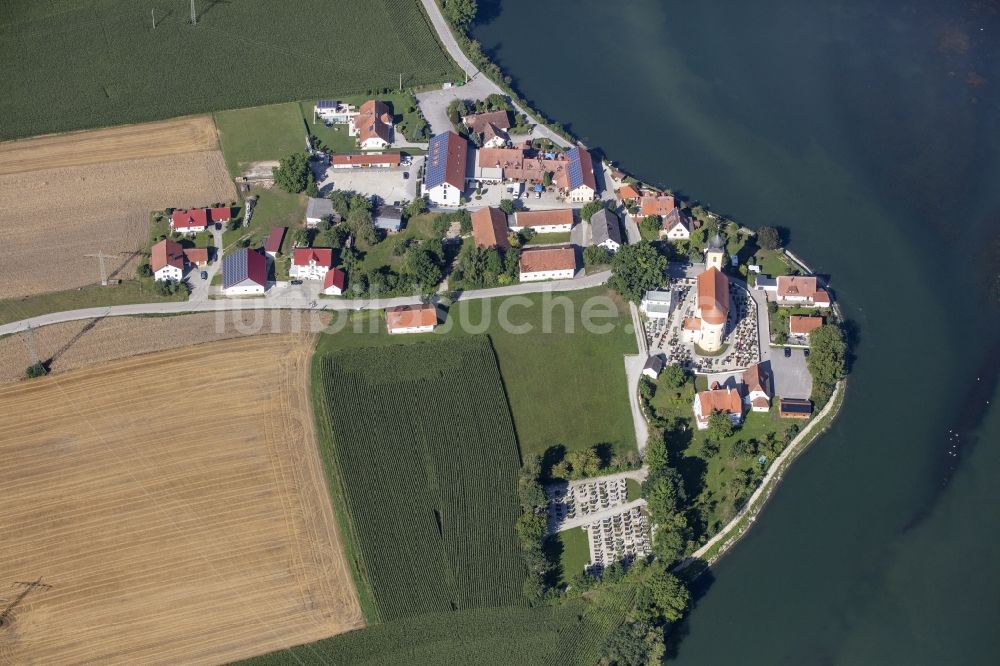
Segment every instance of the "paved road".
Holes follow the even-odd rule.
[[[630,502],[605,509],[592,513],[586,515],[568,519],[558,525],[555,531],[560,532],[594,523],[621,513],[625,513],[633,508],[646,506],[646,500],[641,499]]]
[[[280,290],[273,290],[263,298],[233,298],[213,300],[207,299],[178,302],[154,303],[109,306],[81,309],[48,314],[7,324],[0,326],[0,336],[25,330],[29,324],[34,327],[77,320],[103,317],[154,314],[174,314],[259,309],[329,310],[334,311],[380,309],[393,306],[420,303],[420,296],[409,296],[384,299],[317,299],[308,291],[290,287]],[[581,275],[570,280],[527,283],[489,289],[473,290],[454,294],[455,300],[469,300],[548,292],[574,291],[597,286],[606,282],[610,275],[610,271],[588,275]]]
[[[440,40],[451,57],[468,76],[468,81],[465,85],[417,94],[417,98],[424,116],[430,124],[435,134],[452,129],[452,126],[445,112],[447,106],[453,99],[482,99],[494,93],[507,97],[507,93],[474,66],[461,49],[451,30],[441,12],[436,0],[422,0],[423,5]],[[536,124],[531,136],[538,138],[546,138],[560,146],[567,146],[571,144],[544,125]],[[523,108],[516,104],[515,109],[520,113],[526,113]]]

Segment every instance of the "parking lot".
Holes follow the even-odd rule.
[[[321,196],[327,196],[331,190],[347,190],[380,197],[382,201],[390,204],[412,200],[416,195],[416,177],[419,169],[424,160],[424,156],[414,156],[410,165],[396,168],[350,169],[327,169],[318,183]]]
[[[811,396],[812,380],[808,371],[807,362],[802,349],[791,349],[791,356],[786,359],[783,348],[771,346],[769,355],[774,383],[774,395],[783,397],[807,399]]]

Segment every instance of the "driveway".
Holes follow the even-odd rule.
[[[423,156],[414,156],[410,167],[362,169],[327,169],[318,185],[321,196],[327,196],[333,189],[353,191],[368,195],[376,195],[383,201],[391,204],[396,201],[411,201],[416,195],[416,178],[418,171],[424,160]],[[404,173],[410,174],[404,178]]]
[[[771,348],[770,364],[774,381],[774,394],[781,397],[807,399],[811,396],[812,380],[807,366],[807,362],[802,349],[792,349],[790,358],[785,358],[781,348]]]

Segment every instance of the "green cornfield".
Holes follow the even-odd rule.
[[[520,509],[516,493],[519,457],[515,433],[494,352],[487,337],[470,337],[407,345],[356,349],[317,356],[313,364],[319,429],[333,483],[344,495],[333,500],[347,510],[342,513],[362,597],[371,599],[365,610],[370,622],[387,621],[432,612],[521,605],[524,574],[513,529]]]
[[[191,25],[189,0],[7,0],[0,4],[0,60],[4,73],[3,93],[0,97],[0,139],[85,128],[147,121],[203,112],[391,88],[416,86],[456,79],[459,72],[438,41],[418,0],[297,0],[288,3],[271,0],[196,0],[198,23]]]

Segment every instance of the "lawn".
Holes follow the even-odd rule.
[[[549,537],[545,544],[546,553],[554,562],[557,558],[560,564],[558,581],[553,581],[559,585],[566,585],[574,575],[583,571],[590,563],[590,553],[587,533],[583,526],[559,532]]]
[[[629,478],[626,479],[627,497],[627,501],[630,502],[641,498],[641,485],[635,479]]]
[[[304,225],[306,198],[304,194],[291,194],[275,187],[268,190],[257,191],[258,200],[253,210],[250,225],[232,230],[226,230],[223,234],[223,243],[226,249],[243,237],[249,237],[252,247],[259,246],[266,238],[272,228],[282,226],[289,228],[282,245],[283,249],[291,246],[289,236],[295,229]]]
[[[333,94],[328,97],[358,107],[365,102],[374,98],[389,104],[393,112],[393,120],[403,136],[399,137],[411,142],[426,142],[429,138],[429,126],[425,136],[416,136],[414,131],[418,131],[427,124],[419,111],[416,99],[410,92],[379,93],[374,95],[359,95],[353,94],[341,95]],[[309,99],[299,102],[299,112],[308,125],[310,132],[322,141],[335,152],[358,152],[355,138],[348,135],[347,124],[328,127],[320,120],[314,122],[313,111],[317,99]]]
[[[241,174],[251,162],[278,160],[294,152],[305,150],[306,126],[296,102],[217,112],[214,115],[227,168],[234,177]]]
[[[769,313],[769,323],[771,340],[774,341],[776,336],[780,333],[789,334],[789,318],[794,315],[815,316],[826,316],[827,314],[816,308],[794,307],[779,307],[773,312]]]
[[[198,24],[190,24],[189,4],[183,0],[163,0],[155,3],[120,0],[51,1],[9,0],[0,7],[0,61],[7,63],[0,139],[169,118],[183,115],[312,98],[347,93],[368,94],[373,90],[397,88],[401,71],[405,89],[459,78],[460,73],[438,41],[420,4],[411,0],[342,0],[334,5],[323,0],[303,0],[293,3],[247,0],[236,2],[197,2]],[[66,113],[65,100],[73,99],[73,113]],[[151,10],[155,10],[156,27],[153,31]]]
[[[563,243],[569,243],[571,239],[571,232],[555,232],[551,233],[541,233],[534,236],[530,242],[526,243],[526,246],[528,246]]]
[[[382,241],[370,246],[359,242],[358,248],[365,253],[360,266],[362,271],[366,272],[385,267],[398,271],[401,269],[404,259],[402,255],[397,256],[393,254],[393,249],[397,243],[401,243],[407,240],[429,240],[436,237],[432,229],[433,221],[442,213],[425,213],[410,218],[403,229],[399,233],[385,237]]]
[[[88,308],[151,302],[183,301],[187,299],[187,292],[183,290],[178,294],[171,296],[159,296],[153,291],[152,278],[138,278],[122,281],[119,285],[105,287],[98,284],[90,285],[77,289],[36,295],[23,298],[0,300],[0,325],[49,313]]]
[[[564,447],[569,452],[604,443],[620,456],[637,450],[629,405],[623,355],[638,353],[627,306],[604,287],[547,296],[536,294],[505,299],[465,300],[451,306],[448,316],[450,323],[431,334],[391,336],[386,333],[382,312],[353,313],[349,326],[340,321],[341,331],[320,337],[319,351],[378,344],[407,344],[445,336],[485,333],[491,337],[505,384],[522,455],[543,453],[551,447]],[[601,332],[584,330],[581,313],[585,307],[593,308],[594,322],[609,329]],[[498,319],[502,311],[510,325],[501,325]]]

